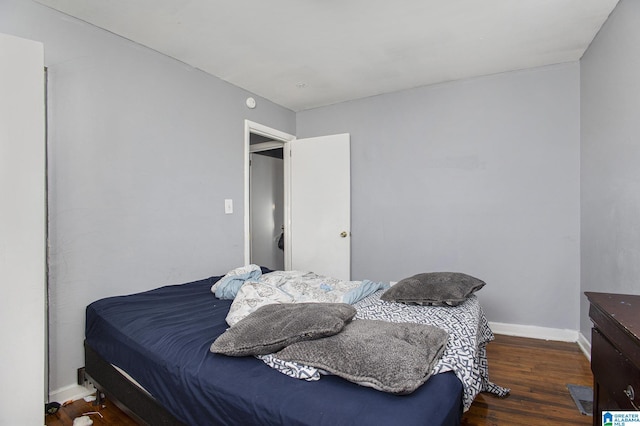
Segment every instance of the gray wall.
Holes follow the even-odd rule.
[[[594,291],[633,294],[640,294],[640,53],[640,1],[621,0],[581,60],[581,241],[581,291]],[[588,318],[588,301],[581,295],[581,332],[588,337],[591,324]]]
[[[579,314],[579,153],[579,63],[574,63],[478,78],[373,97],[297,113],[298,138],[345,132],[351,133],[352,183],[352,279],[396,280],[422,271],[462,271],[486,280],[487,286],[478,294],[490,321],[577,330]]]
[[[134,292],[219,274],[244,263],[243,212],[244,118],[295,134],[295,113],[257,97],[258,108],[248,110],[243,102],[250,93],[153,51],[27,0],[1,0],[0,5],[0,32],[43,42],[49,75],[49,137],[50,281],[50,389],[55,390],[75,383],[75,369],[83,365],[84,308],[88,303],[105,296]],[[224,198],[234,199],[235,214],[224,215]]]

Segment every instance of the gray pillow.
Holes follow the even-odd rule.
[[[350,305],[342,303],[293,303],[289,304],[273,304],[262,306],[227,330],[214,341],[210,348],[211,352],[234,356],[263,355],[275,352],[293,343],[333,335],[341,331],[345,325],[355,316],[356,310]]]
[[[434,272],[417,274],[411,277],[403,279],[393,286],[382,295],[381,299],[385,301],[409,304],[426,305],[439,305],[456,306],[464,302],[470,295],[479,290],[485,285],[484,281],[463,273],[449,272]]]
[[[424,383],[430,376],[435,364],[441,356],[448,342],[448,332],[434,326],[414,323],[393,323],[384,321],[357,319],[350,323],[338,334],[325,338],[293,344],[275,354],[276,358],[288,361],[293,361],[321,369],[361,385],[396,394],[407,394],[412,392]]]

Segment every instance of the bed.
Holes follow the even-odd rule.
[[[141,424],[162,425],[342,425],[357,424],[378,425],[401,424],[459,425],[462,414],[478,392],[486,392],[503,395],[509,391],[489,382],[485,346],[493,337],[478,301],[474,294],[459,306],[412,306],[380,300],[384,290],[378,290],[354,303],[357,313],[354,322],[366,318],[394,322],[406,321],[406,310],[417,322],[434,321],[451,334],[446,350],[425,383],[410,393],[400,395],[362,386],[335,375],[322,375],[320,380],[309,381],[289,377],[266,360],[251,356],[233,357],[210,352],[211,345],[230,327],[226,322],[233,300],[221,300],[212,293],[212,286],[223,277],[218,276],[184,284],[167,286],[141,293],[98,300],[86,308],[85,371],[97,389]],[[267,276],[270,271],[262,268],[260,272]]]

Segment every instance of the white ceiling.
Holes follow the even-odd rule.
[[[612,0],[252,0],[35,0],[44,4],[172,57],[295,111],[414,87],[477,76],[579,60],[619,0]]]

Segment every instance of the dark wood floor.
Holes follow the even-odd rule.
[[[463,417],[462,425],[468,426],[475,425],[592,425],[592,417],[581,415],[567,389],[567,384],[592,386],[593,377],[590,368],[590,363],[575,343],[556,342],[496,335],[496,340],[487,345],[490,380],[497,384],[511,389],[511,394],[503,399],[486,394],[478,395],[471,408]]]
[[[461,426],[492,425],[506,425],[510,426],[525,425],[591,425],[592,418],[580,414],[571,397],[566,385],[571,384],[591,386],[593,378],[588,361],[576,344],[496,335],[496,340],[487,346],[490,380],[499,385],[511,388],[511,394],[505,398],[499,398],[486,394],[479,394],[469,411],[464,414]],[[96,426],[136,425],[136,424],[108,400],[99,408],[81,399],[60,409],[57,414],[46,415],[46,426],[72,426],[74,418],[88,412],[100,411],[100,414],[89,414]]]
[[[72,426],[75,418],[85,415],[91,418],[94,426],[134,426],[138,424],[129,417],[109,400],[105,400],[103,404],[99,406],[92,405],[92,402],[86,402],[82,399],[61,407],[56,414],[48,414],[45,416],[46,426]]]

